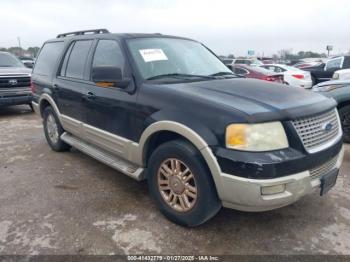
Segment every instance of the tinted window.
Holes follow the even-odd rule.
[[[237,67],[234,67],[233,70],[234,73],[240,75],[247,75],[248,73],[249,72],[245,70],[245,69]]]
[[[251,61],[247,60],[243,60],[237,59],[236,61],[235,59],[235,64],[245,64],[250,65],[251,63]]]
[[[68,60],[73,46],[74,46],[74,42],[72,42],[65,55],[64,61],[63,61],[60,72],[60,76],[65,76],[66,74],[66,69]]]
[[[286,70],[280,67],[275,67],[274,73],[275,72],[280,73],[281,72],[285,72]]]
[[[45,75],[49,75],[51,74],[60,55],[62,51],[64,46],[63,42],[53,42],[51,43],[47,43],[43,46],[37,59],[35,64],[34,71],[32,71],[36,74]]]
[[[125,61],[125,60],[123,56],[122,51],[119,45],[116,41],[112,40],[100,40],[98,43],[94,56],[93,63],[93,67],[102,66],[112,66],[120,68],[124,73]]]
[[[87,40],[89,41],[76,41],[70,54],[67,65],[66,72],[66,77],[81,79],[83,79],[84,71],[86,62],[91,45],[92,44],[92,40]]]

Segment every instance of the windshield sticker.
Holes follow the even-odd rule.
[[[139,51],[145,62],[159,61],[168,60],[167,56],[165,54],[162,49],[141,49]]]

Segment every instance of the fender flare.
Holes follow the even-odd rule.
[[[45,101],[49,103],[50,105],[54,110],[60,121],[61,123],[61,114],[55,102],[51,96],[49,94],[45,93],[41,95],[38,102],[40,111],[40,115],[42,118],[42,105]]]
[[[134,156],[136,161],[139,165],[143,166],[143,160],[145,152],[144,149],[152,135],[158,132],[165,131],[170,131],[178,134],[182,136],[188,140],[198,149],[207,165],[212,175],[217,191],[220,200],[223,196],[222,184],[221,177],[221,169],[218,163],[216,158],[211,149],[205,140],[196,132],[192,129],[185,125],[178,122],[173,121],[163,120],[164,121],[159,121],[152,124],[144,130],[139,141],[139,144],[135,147],[136,151]]]

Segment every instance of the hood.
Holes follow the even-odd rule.
[[[32,71],[33,70],[25,67],[0,67],[0,76],[7,75],[21,75],[23,74],[30,75]]]
[[[336,106],[336,102],[333,100],[312,92],[298,88],[294,88],[289,86],[260,80],[239,78],[233,79],[217,80],[165,85],[177,92],[180,91],[183,95],[206,101],[207,104],[214,103],[226,108],[240,111],[244,113],[248,122],[258,122],[280,120],[289,120],[326,111]]]
[[[316,87],[319,87],[333,85],[350,85],[350,80],[332,80],[330,81],[322,82],[316,85]]]

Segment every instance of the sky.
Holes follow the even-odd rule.
[[[348,52],[350,48],[350,0],[344,0],[238,0],[113,0],[61,0],[57,1],[45,0],[0,0],[0,8],[1,12],[0,21],[0,47],[18,46],[17,38],[20,37],[22,47],[41,46],[44,41],[55,37],[60,33],[86,29],[105,28],[112,32],[160,33],[183,36],[195,39],[203,43],[219,55],[233,54],[237,56],[247,55],[248,50],[254,50],[256,55],[272,55],[282,49],[289,49],[295,53],[302,50],[307,51],[326,52],[326,45],[333,45],[334,49],[333,53]]]

